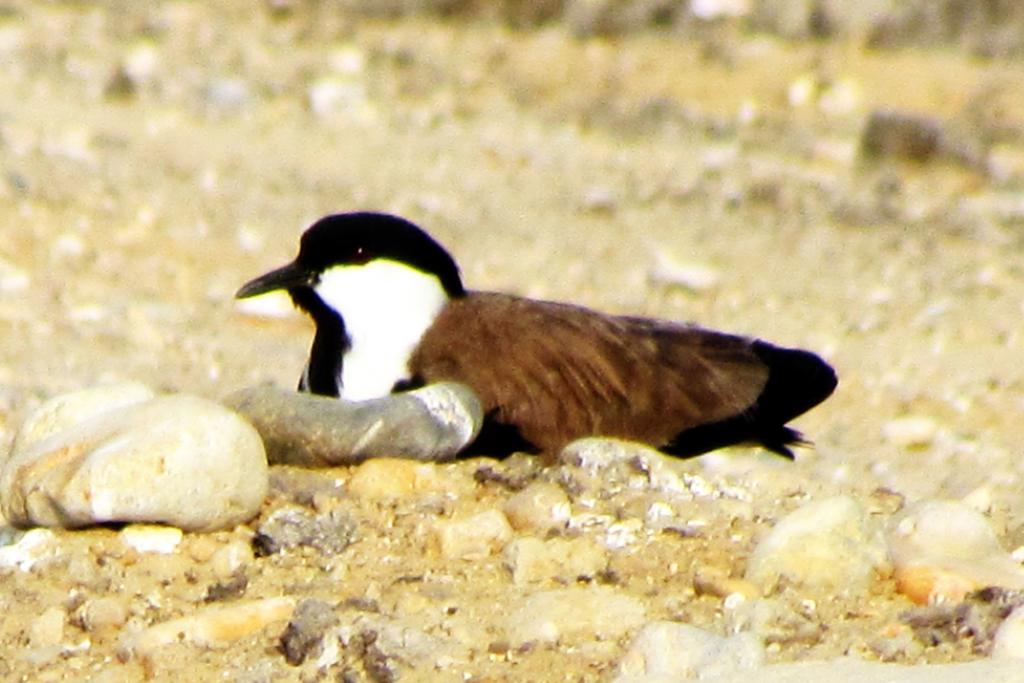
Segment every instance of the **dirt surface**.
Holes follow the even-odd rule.
[[[700,534],[651,534],[611,557],[599,582],[645,601],[648,617],[683,621],[725,633],[722,598],[694,595],[693,577],[704,566],[738,577],[757,538],[778,518],[821,493],[849,492],[883,515],[896,499],[969,497],[989,513],[1008,551],[1024,544],[1020,444],[1024,439],[1022,228],[1024,224],[1024,106],[1019,63],[974,60],[951,52],[870,52],[839,42],[792,43],[729,32],[690,42],[652,30],[616,38],[580,40],[558,25],[517,33],[493,24],[422,19],[358,20],[306,5],[281,13],[243,3],[176,3],[5,4],[0,24],[0,442],[5,449],[25,413],[46,397],[102,382],[128,379],[216,398],[261,380],[294,385],[307,352],[311,328],[301,316],[253,316],[239,311],[231,297],[240,283],[292,257],[302,228],[324,213],[365,208],[393,211],[417,221],[451,248],[469,286],[577,302],[605,310],[684,320],[819,351],[837,367],[842,382],[836,395],[797,424],[816,444],[790,465],[748,449],[685,463],[686,471],[742,480],[752,497],[693,512],[708,522]],[[513,493],[507,483],[479,482],[481,467],[538,479],[555,476],[528,462],[492,463],[485,459],[437,467],[445,487],[395,504],[343,496],[351,471],[278,471],[262,520],[286,502],[343,512],[357,531],[345,549],[307,547],[246,562],[244,586],[216,590],[214,601],[288,595],[416,621],[425,632],[488,641],[443,671],[393,665],[406,677],[581,680],[610,675],[628,640],[510,650],[495,620],[533,590],[512,584],[499,552],[476,562],[445,557],[429,540],[432,522],[499,506]],[[276,649],[283,623],[213,649],[174,645],[147,661],[123,654],[125,631],[196,611],[213,586],[229,582],[206,562],[217,547],[250,540],[260,520],[232,532],[186,536],[178,553],[161,557],[123,550],[115,529],[58,532],[63,562],[38,570],[0,574],[0,674],[12,680],[128,680],[146,675],[184,680],[298,680],[316,669],[291,666]],[[781,600],[815,603],[815,635],[770,646],[772,662],[851,654],[877,659],[871,643],[911,605],[884,580],[868,600],[780,589]],[[933,120],[944,142],[926,161],[861,158],[860,137],[869,113],[880,108],[906,110]],[[62,643],[91,642],[79,650],[40,650],[32,640],[34,620],[52,605],[66,613]],[[80,606],[110,594],[123,601],[128,624],[112,631],[89,630]],[[652,277],[663,260],[712,268],[716,282],[696,291]],[[330,674],[381,680],[387,674],[365,639]],[[896,662],[957,661],[979,656],[968,641],[895,652]],[[917,446],[885,435],[885,424],[907,414],[924,417],[935,429]],[[628,502],[609,497],[598,510],[622,520],[637,516]]]

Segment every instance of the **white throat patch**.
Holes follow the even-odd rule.
[[[395,383],[410,378],[408,364],[412,350],[448,300],[446,292],[436,277],[396,261],[378,259],[363,265],[337,266],[323,272],[314,290],[322,300],[342,316],[351,346],[344,358],[340,380],[342,398],[355,401],[372,399],[388,395]]]

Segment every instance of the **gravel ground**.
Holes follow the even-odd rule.
[[[313,680],[319,671],[343,679],[587,680],[613,676],[636,628],[591,624],[548,643],[519,637],[508,621],[543,591],[586,590],[585,604],[643,610],[646,620],[682,621],[724,636],[737,626],[725,589],[701,589],[699,575],[741,580],[754,545],[779,519],[809,501],[849,494],[881,524],[916,499],[956,499],[984,512],[1008,552],[1024,545],[1020,444],[1024,438],[1021,229],[1024,225],[1024,106],[1017,62],[978,61],[953,52],[869,52],[838,40],[796,44],[729,31],[690,41],[653,31],[583,41],[557,25],[517,33],[490,23],[354,18],[315,3],[277,12],[234,2],[179,4],[6,4],[0,15],[0,378],[0,446],[6,448],[25,414],[48,396],[104,382],[132,380],[216,399],[259,380],[294,385],[308,349],[310,327],[299,315],[257,316],[238,309],[231,297],[240,283],[292,257],[302,227],[326,212],[366,208],[394,211],[420,223],[453,249],[469,285],[699,323],[819,351],[839,369],[837,395],[797,423],[816,444],[791,464],[741,449],[671,466],[691,486],[678,529],[652,528],[649,511],[663,493],[611,472],[604,488],[583,482],[571,462],[547,468],[526,459],[476,460],[413,471],[399,462],[317,472],[278,468],[261,518],[232,531],[186,535],[170,555],[134,551],[116,528],[54,533],[52,558],[30,570],[0,570],[0,673],[12,680],[159,679]],[[914,607],[883,574],[866,593],[774,585],[769,595],[809,626],[791,626],[766,648],[769,662],[817,660],[848,654],[903,663],[958,662],[986,656],[984,638],[915,638],[900,616]],[[485,528],[523,486],[547,482],[567,492],[575,526],[550,537],[583,542],[538,577],[516,578],[508,546],[539,531],[527,525],[470,535],[448,526],[470,517]],[[286,622],[276,618],[237,639],[176,643],[139,653],[135,635],[151,625],[215,606],[282,597],[319,600],[303,610],[312,624],[281,644]],[[325,531],[270,550],[257,543],[282,509]],[[871,114],[884,109],[918,116],[892,140],[862,141]],[[302,638],[337,623],[348,629],[340,653]],[[591,569],[564,575],[564,557],[598,552]],[[877,644],[897,632],[909,634],[898,648]],[[458,546],[465,535],[485,537],[478,548]]]

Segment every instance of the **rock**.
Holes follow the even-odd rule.
[[[760,596],[760,590],[756,585],[746,579],[732,578],[723,571],[713,567],[700,567],[695,571],[693,581],[695,594],[700,595],[711,595],[721,598],[726,598],[732,595],[739,595],[746,599],[752,599]]]
[[[720,275],[718,270],[706,264],[693,262],[682,262],[676,261],[660,251],[654,254],[655,263],[650,269],[648,275],[650,281],[656,284],[669,287],[677,287],[697,293],[710,291],[717,287],[720,281]]]
[[[457,495],[470,491],[474,487],[474,483],[460,471],[446,471],[436,466],[403,459],[389,458],[375,458],[364,462],[354,469],[346,487],[348,494],[354,497],[375,502],[385,502],[400,498],[434,494]]]
[[[931,160],[942,152],[943,140],[942,127],[934,120],[926,117],[893,110],[875,110],[870,116],[861,137],[861,151],[864,156],[871,158],[895,157],[920,162]]]
[[[122,543],[140,553],[146,553],[169,554],[175,551],[182,540],[183,534],[180,529],[173,527],[133,524],[124,528],[119,534]]]
[[[276,509],[259,527],[253,542],[261,555],[267,555],[303,546],[316,548],[326,555],[337,555],[347,548],[354,540],[356,525],[349,516],[339,509],[318,514],[306,508],[295,505],[288,505]]]
[[[615,194],[610,188],[598,186],[587,188],[581,199],[581,209],[587,213],[601,215],[609,215],[614,214],[618,207],[618,201]]]
[[[760,680],[760,676],[749,671],[762,667],[765,656],[764,647],[754,635],[745,633],[722,637],[687,624],[656,620],[645,625],[636,636],[620,663],[616,683],[664,682],[698,678],[703,679],[737,673],[741,680]]]
[[[938,432],[938,425],[936,421],[928,416],[918,415],[912,415],[894,419],[886,422],[882,429],[883,437],[889,442],[903,448],[922,448],[932,444]]]
[[[47,401],[33,411],[23,422],[15,438],[11,452],[13,454],[56,434],[105,413],[141,403],[154,397],[154,392],[148,387],[139,383],[127,382],[89,388],[57,396]]]
[[[795,583],[848,593],[859,593],[867,590],[878,574],[887,572],[886,549],[879,532],[874,526],[859,503],[846,495],[809,503],[786,516],[758,543],[748,562],[746,578],[764,587],[768,587],[783,577]]]
[[[506,620],[506,633],[511,646],[515,648],[530,643],[567,643],[589,640],[613,640],[640,626],[645,618],[645,608],[639,600],[604,586],[572,587],[538,592],[526,598]]]
[[[512,538],[513,532],[505,515],[497,510],[487,510],[465,518],[439,521],[434,528],[434,535],[440,552],[443,558],[469,560],[486,558],[502,548]]]
[[[242,572],[237,572],[225,581],[209,584],[203,598],[204,603],[233,600],[244,596],[249,584],[247,576]]]
[[[227,528],[250,519],[260,509],[268,489],[267,467],[262,444],[256,431],[236,414],[211,401],[188,395],[167,395],[146,399],[144,390],[135,388],[116,391],[103,389],[87,390],[84,396],[70,394],[46,403],[27,420],[10,457],[0,469],[0,505],[11,524],[74,527],[111,522],[152,522],[203,531]],[[98,399],[108,390],[115,395],[111,402],[101,406]]]
[[[678,472],[681,462],[643,444],[610,438],[588,437],[569,443],[559,455],[558,462],[571,478],[571,486],[579,493],[573,496],[601,498],[609,497],[624,489],[656,491],[689,496],[690,492],[685,479]]]
[[[79,609],[76,618],[76,623],[80,624],[83,629],[93,634],[109,634],[114,632],[126,623],[128,616],[128,610],[121,596],[106,596],[88,599]]]
[[[991,652],[991,657],[1004,658],[1024,659],[1024,605],[1013,610],[996,631]]]
[[[898,590],[919,604],[941,601],[958,602],[971,592],[990,586],[1024,590],[1024,570],[1001,546],[987,518],[969,506],[958,502],[930,500],[910,506],[894,519],[887,536],[889,551],[893,561]]]
[[[938,646],[954,647],[969,637],[974,652],[991,651],[998,631],[1010,613],[1024,604],[1024,592],[991,587],[971,593],[961,602],[937,601],[933,604],[913,608],[900,614],[900,621],[911,628],[918,643],[930,648]]]
[[[216,549],[209,558],[209,565],[215,576],[224,579],[231,578],[251,564],[254,559],[254,551],[251,543],[239,539],[235,539]]]
[[[64,640],[64,630],[66,614],[62,608],[54,606],[46,609],[43,613],[32,621],[28,634],[28,645],[32,648],[47,648],[59,645]]]
[[[823,626],[809,618],[803,613],[794,609],[779,599],[765,598],[745,600],[737,604],[728,614],[730,631],[735,632],[748,632],[758,637],[762,642],[787,644],[792,643],[804,643],[813,644],[820,639],[824,631]]]
[[[319,118],[326,119],[344,115],[349,119],[373,120],[373,106],[368,98],[365,86],[360,80],[349,77],[326,76],[318,79],[310,85],[307,91],[307,101],[310,111]]]
[[[1,257],[0,258],[0,293],[14,293],[23,291],[27,289],[31,283],[31,278],[29,271]]]
[[[241,390],[226,398],[226,404],[238,411],[253,423],[263,439],[270,463],[317,467],[357,464],[378,457],[399,457],[424,461],[450,460],[476,437],[484,416],[479,401],[470,388],[460,384],[445,382],[373,400],[354,402],[284,390],[268,385],[261,385]]]
[[[320,646],[325,633],[337,624],[338,618],[330,604],[314,599],[307,599],[299,603],[290,622],[279,640],[279,648],[288,663],[294,665],[302,664],[306,657]]]
[[[534,537],[517,538],[507,545],[504,552],[505,563],[512,573],[513,582],[518,585],[554,581],[570,583],[583,579],[591,579],[607,568],[608,554],[606,550],[589,538],[556,538],[544,540]]]
[[[564,529],[571,516],[571,507],[568,497],[563,489],[554,483],[543,481],[535,481],[510,497],[502,508],[513,528],[519,531],[527,531],[542,535],[555,530]]]
[[[208,607],[189,615],[156,624],[143,630],[126,644],[127,652],[143,658],[151,657],[161,647],[175,643],[184,643],[209,647],[218,647],[257,631],[272,623],[290,619],[295,607],[294,599],[287,597],[274,597],[265,599],[233,603],[229,606]]]
[[[0,547],[0,568],[16,568],[22,571],[30,571],[34,567],[57,558],[60,554],[60,544],[55,534],[47,529],[32,529],[23,533],[18,540],[11,544]]]
[[[243,109],[251,104],[254,98],[251,87],[248,82],[241,78],[220,78],[211,81],[207,84],[202,93],[203,101],[211,112],[218,113],[234,113]]]

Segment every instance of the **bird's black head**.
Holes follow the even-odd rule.
[[[465,293],[456,263],[448,252],[426,232],[408,220],[389,214],[370,212],[353,212],[325,216],[308,228],[302,236],[299,254],[293,262],[246,283],[235,295],[240,299],[279,289],[287,289],[295,296],[303,297],[301,289],[315,287],[324,272],[336,267],[365,265],[379,259],[394,261],[436,277],[449,298],[462,297]]]

